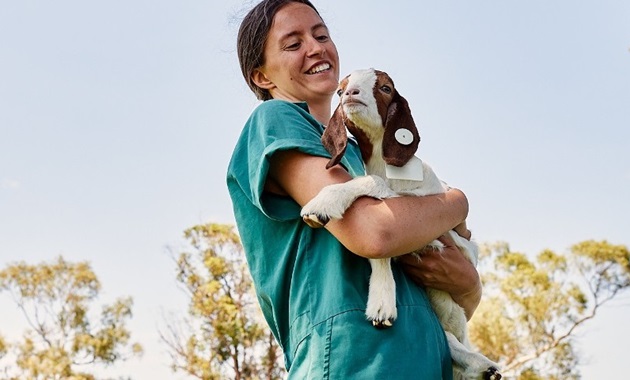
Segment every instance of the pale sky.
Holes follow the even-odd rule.
[[[118,296],[134,297],[133,338],[145,346],[145,356],[103,373],[131,375],[135,379],[186,379],[170,372],[168,355],[157,337],[163,313],[186,314],[186,296],[176,285],[175,268],[167,249],[181,244],[183,229],[204,222],[233,223],[232,208],[225,184],[225,169],[242,125],[257,102],[242,80],[234,48],[239,21],[253,2],[240,0],[212,1],[119,0],[107,1],[0,1],[0,266],[20,260],[35,264],[62,255],[69,261],[89,261],[104,286],[98,302],[110,302]],[[441,178],[466,192],[471,206],[468,223],[478,242],[507,241],[513,250],[533,255],[546,248],[564,253],[570,245],[587,239],[606,240],[614,244],[630,245],[630,158],[630,3],[624,0],[576,1],[418,1],[314,0],[340,51],[342,76],[354,69],[372,67],[389,72],[409,103],[423,138],[417,155],[431,164]],[[625,343],[630,339],[630,296],[603,311],[579,332],[578,347],[585,360],[581,368],[584,379],[613,378],[627,372]],[[23,330],[17,310],[8,295],[0,294],[0,333],[11,336]]]

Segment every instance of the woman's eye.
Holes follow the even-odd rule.
[[[300,43],[294,43],[289,45],[284,49],[289,50],[295,50],[299,49],[300,45]]]
[[[392,88],[391,87],[387,85],[383,85],[380,89],[382,89],[380,90],[387,94],[391,94],[392,90]]]
[[[315,37],[319,42],[325,42],[329,40],[329,37],[326,35],[323,35]]]

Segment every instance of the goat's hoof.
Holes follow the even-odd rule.
[[[393,326],[393,320],[391,319],[387,319],[383,320],[375,319],[376,320],[372,320],[372,323],[375,328],[380,329],[385,329],[389,328]]]
[[[483,374],[483,379],[486,380],[498,380],[502,379],[502,375],[500,374],[498,369],[495,367],[489,367]]]
[[[303,221],[309,226],[313,228],[319,228],[323,227],[329,222],[330,218],[324,217],[319,217],[315,214],[306,214],[308,215],[303,215]]]

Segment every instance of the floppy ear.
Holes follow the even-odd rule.
[[[383,157],[387,164],[399,167],[403,166],[412,158],[416,151],[420,141],[420,137],[406,100],[396,92],[392,101],[388,108],[382,145]]]
[[[332,156],[326,167],[328,169],[340,162],[345,152],[347,145],[347,133],[344,121],[344,119],[341,102],[334,112],[322,136],[321,140],[324,146]]]

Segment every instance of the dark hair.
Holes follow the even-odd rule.
[[[266,42],[275,14],[284,6],[290,3],[302,3],[312,8],[319,16],[319,12],[309,0],[264,0],[251,9],[244,18],[240,26],[237,39],[237,50],[240,67],[245,80],[250,88],[259,100],[268,100],[272,98],[268,90],[259,87],[252,81],[252,74],[254,70],[264,65],[264,50]]]

